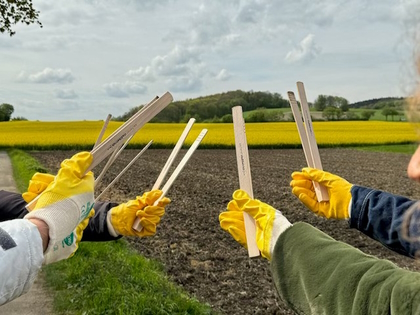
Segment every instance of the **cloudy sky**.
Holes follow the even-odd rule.
[[[222,0],[200,1],[174,0],[89,0],[59,1],[33,0],[34,7],[39,11],[43,29],[36,25],[17,25],[14,37],[0,33],[0,103],[11,103],[15,109],[13,116],[23,116],[28,119],[49,121],[105,119],[108,114],[118,116],[135,106],[146,103],[156,95],[170,91],[176,101],[238,89],[276,92],[285,97],[288,90],[296,90],[296,81],[304,81],[309,101],[313,101],[319,94],[338,95],[352,102],[390,96],[406,96],[414,79],[412,68],[413,62],[412,27],[420,13],[420,0],[322,0]]]

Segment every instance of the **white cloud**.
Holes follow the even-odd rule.
[[[178,45],[176,45],[167,55],[161,56],[157,56],[153,59],[151,63],[151,67],[156,74],[161,75],[166,75],[170,76],[177,75],[184,75],[190,72],[195,72],[193,68],[201,63],[198,50],[189,48],[184,48]]]
[[[156,81],[156,78],[151,66],[147,66],[145,67],[140,67],[137,69],[127,71],[126,74],[127,75],[130,77],[132,77],[144,82],[152,82]]]
[[[229,73],[228,72],[226,69],[223,69],[217,74],[216,79],[220,81],[226,81],[230,79],[231,78],[231,74]]]
[[[176,45],[167,55],[158,55],[152,59],[150,65],[133,70],[129,70],[126,74],[131,77],[133,77],[142,82],[165,81],[173,91],[197,91],[202,85],[202,77],[205,76],[205,71],[206,65],[200,60],[200,53],[198,49],[190,48],[184,48],[178,45]],[[127,97],[127,92],[123,89],[116,89],[113,86],[113,93],[111,94],[120,95],[117,97]]]
[[[286,61],[290,63],[301,62],[307,62],[313,59],[320,53],[321,49],[315,44],[314,40],[314,36],[313,34],[309,34],[300,42],[299,47],[298,47],[288,52],[285,58]]]
[[[43,84],[56,83],[65,84],[73,82],[75,78],[74,77],[70,69],[58,69],[46,68],[42,71],[37,73],[32,74],[28,74],[23,71],[20,72],[17,79],[20,82],[41,83]]]
[[[197,91],[201,88],[202,84],[202,80],[200,78],[194,77],[187,77],[183,76],[185,77],[173,77],[168,80],[167,81],[171,91],[176,92],[190,92]]]
[[[147,87],[138,82],[132,81],[128,81],[124,82],[114,82],[107,84],[104,85],[104,87],[106,94],[112,97],[121,98],[126,98],[130,96],[130,94],[145,94],[147,91]]]
[[[60,99],[74,99],[78,98],[78,96],[73,89],[57,89],[59,90],[55,90],[55,96]]]

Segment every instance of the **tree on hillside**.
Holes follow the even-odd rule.
[[[399,114],[399,112],[394,108],[392,108],[387,106],[383,108],[381,112],[386,118],[386,120],[388,120],[388,116],[391,116],[393,121],[393,117],[396,116],[400,115]]]
[[[315,110],[319,111],[323,111],[327,106],[327,96],[323,95],[319,95],[314,102],[314,106]]]
[[[404,98],[400,97],[384,97],[386,98],[371,99],[363,101],[353,103],[349,105],[352,108],[356,108],[377,109],[381,109],[385,107],[386,107],[390,101],[397,105],[398,108],[402,108],[404,106],[405,100]]]
[[[228,114],[226,115],[225,115],[221,118],[221,122],[224,123],[231,123],[233,122],[233,118],[232,114]]]
[[[343,109],[332,106],[327,106],[322,113],[322,116],[326,118],[328,120],[340,120],[343,116],[344,115],[342,110]]]
[[[14,108],[12,105],[5,103],[4,103],[0,105],[0,121],[9,121],[11,118],[12,113],[14,112]]]
[[[336,114],[336,108],[334,107],[331,106],[327,107],[323,110],[322,115],[324,117],[328,120],[333,120]]]
[[[319,95],[314,102],[314,106],[317,111],[322,111],[326,108],[328,107],[332,107],[339,108],[344,112],[348,111],[349,107],[349,103],[348,100],[342,97],[329,95]]]
[[[12,30],[12,26],[20,22],[28,25],[35,23],[42,27],[42,23],[38,21],[39,15],[39,11],[35,10],[32,5],[32,0],[0,0],[0,32],[3,33],[7,32],[12,37],[16,32]]]
[[[358,114],[352,111],[347,111],[345,114],[345,120],[360,120],[360,117],[357,115]]]
[[[361,116],[363,120],[369,120],[375,113],[375,111],[373,110],[364,110],[361,112]]]
[[[280,94],[267,92],[246,92],[239,90],[216,94],[180,101],[174,101],[151,120],[151,122],[187,122],[191,117],[195,118],[197,122],[220,122],[221,118],[232,113],[232,107],[237,106],[242,106],[243,112],[255,110],[259,108],[284,108],[289,106],[288,102],[282,98]],[[114,120],[128,120],[134,113],[138,111],[139,107],[137,107],[124,114],[113,119]]]
[[[343,112],[347,112],[349,109],[349,103],[347,99],[341,97],[337,97],[337,101],[339,105],[339,107]]]
[[[248,116],[245,120],[247,122],[266,122],[267,120],[266,116],[265,115],[265,111],[263,110],[256,110]]]

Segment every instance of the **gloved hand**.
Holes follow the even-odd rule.
[[[45,253],[44,256],[44,263],[47,264],[54,262],[72,257],[75,253],[82,238],[84,229],[87,227],[90,218],[94,216],[96,210],[92,209],[87,217],[81,222],[77,226],[73,232],[62,240],[57,242],[52,245],[53,250]]]
[[[249,195],[244,190],[236,190],[233,194],[233,200],[230,201],[227,207],[227,211],[223,212],[219,215],[219,219],[221,228],[230,233],[236,241],[246,248],[247,248],[247,244],[243,212],[250,214],[255,219],[256,225],[256,242],[262,256],[270,260],[275,245],[278,238],[282,232],[292,225],[279,211],[267,204],[255,199],[251,199]]]
[[[110,224],[112,228],[118,235],[143,237],[146,236],[153,236],[156,232],[156,227],[165,212],[165,206],[170,203],[170,199],[165,197],[160,200],[157,205],[153,205],[163,193],[159,190],[154,190],[149,192],[144,193],[141,197],[139,196],[135,199],[119,205],[109,210],[107,218],[108,228]],[[132,227],[137,217],[140,219],[140,223],[143,228],[140,232],[133,229]]]
[[[92,209],[87,218],[82,221],[71,234],[67,236],[64,240],[58,242],[53,246],[57,249],[54,255],[56,261],[67,258],[72,257],[78,248],[78,245],[82,238],[84,229],[87,227],[90,218],[94,215],[95,211]],[[34,199],[46,189],[50,183],[54,180],[55,176],[45,173],[35,173],[29,182],[28,191],[22,194],[23,199],[28,203]],[[51,255],[46,255],[45,263],[49,263],[49,256]],[[58,255],[58,251],[60,252]]]
[[[354,186],[344,179],[336,175],[323,171],[308,167],[302,169],[302,172],[296,172],[292,173],[292,180],[290,184],[292,188],[292,193],[298,197],[301,202],[313,212],[318,215],[328,219],[332,218],[337,219],[348,219],[350,216],[349,211],[349,207],[351,200],[351,187]],[[317,182],[326,187],[330,198],[329,201],[318,202],[313,185],[313,181]]]
[[[22,194],[23,199],[28,203],[30,202],[34,199],[47,188],[48,185],[54,180],[54,176],[50,174],[44,173],[38,173],[38,172],[34,174],[29,182],[28,191]]]
[[[73,252],[63,251],[60,245],[70,243],[69,238],[78,238],[71,235],[77,226],[90,215],[93,214],[93,199],[94,181],[93,172],[88,172],[85,176],[84,174],[92,162],[93,156],[88,152],[82,152],[75,155],[70,159],[65,160],[61,163],[61,167],[57,175],[44,191],[40,195],[33,210],[25,216],[26,219],[35,218],[44,221],[49,227],[49,243],[47,249],[44,254],[45,258],[45,263],[50,263],[70,256]],[[80,228],[86,227],[87,223],[86,224]]]

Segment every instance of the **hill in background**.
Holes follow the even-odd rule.
[[[284,99],[279,93],[247,91],[236,90],[180,101],[174,101],[153,119],[151,122],[173,123],[187,122],[191,117],[195,118],[197,122],[218,123],[222,122],[225,123],[232,122],[232,118],[231,111],[234,106],[242,106],[244,112],[248,112],[245,116],[247,121],[255,122],[262,121],[280,121],[284,120],[289,121],[294,119],[290,114],[290,108],[288,100]],[[364,109],[369,110],[380,110],[384,108],[392,108],[396,110],[402,111],[404,107],[404,98],[400,97],[387,97],[374,99],[348,104],[346,111],[350,109],[360,110]],[[141,105],[131,109],[127,112],[120,116],[113,118],[113,120],[120,121],[126,121],[140,109],[145,105]],[[327,118],[323,119],[322,112],[314,113],[315,119],[332,120]],[[364,119],[354,114],[350,120]],[[347,116],[342,116],[344,120]]]

